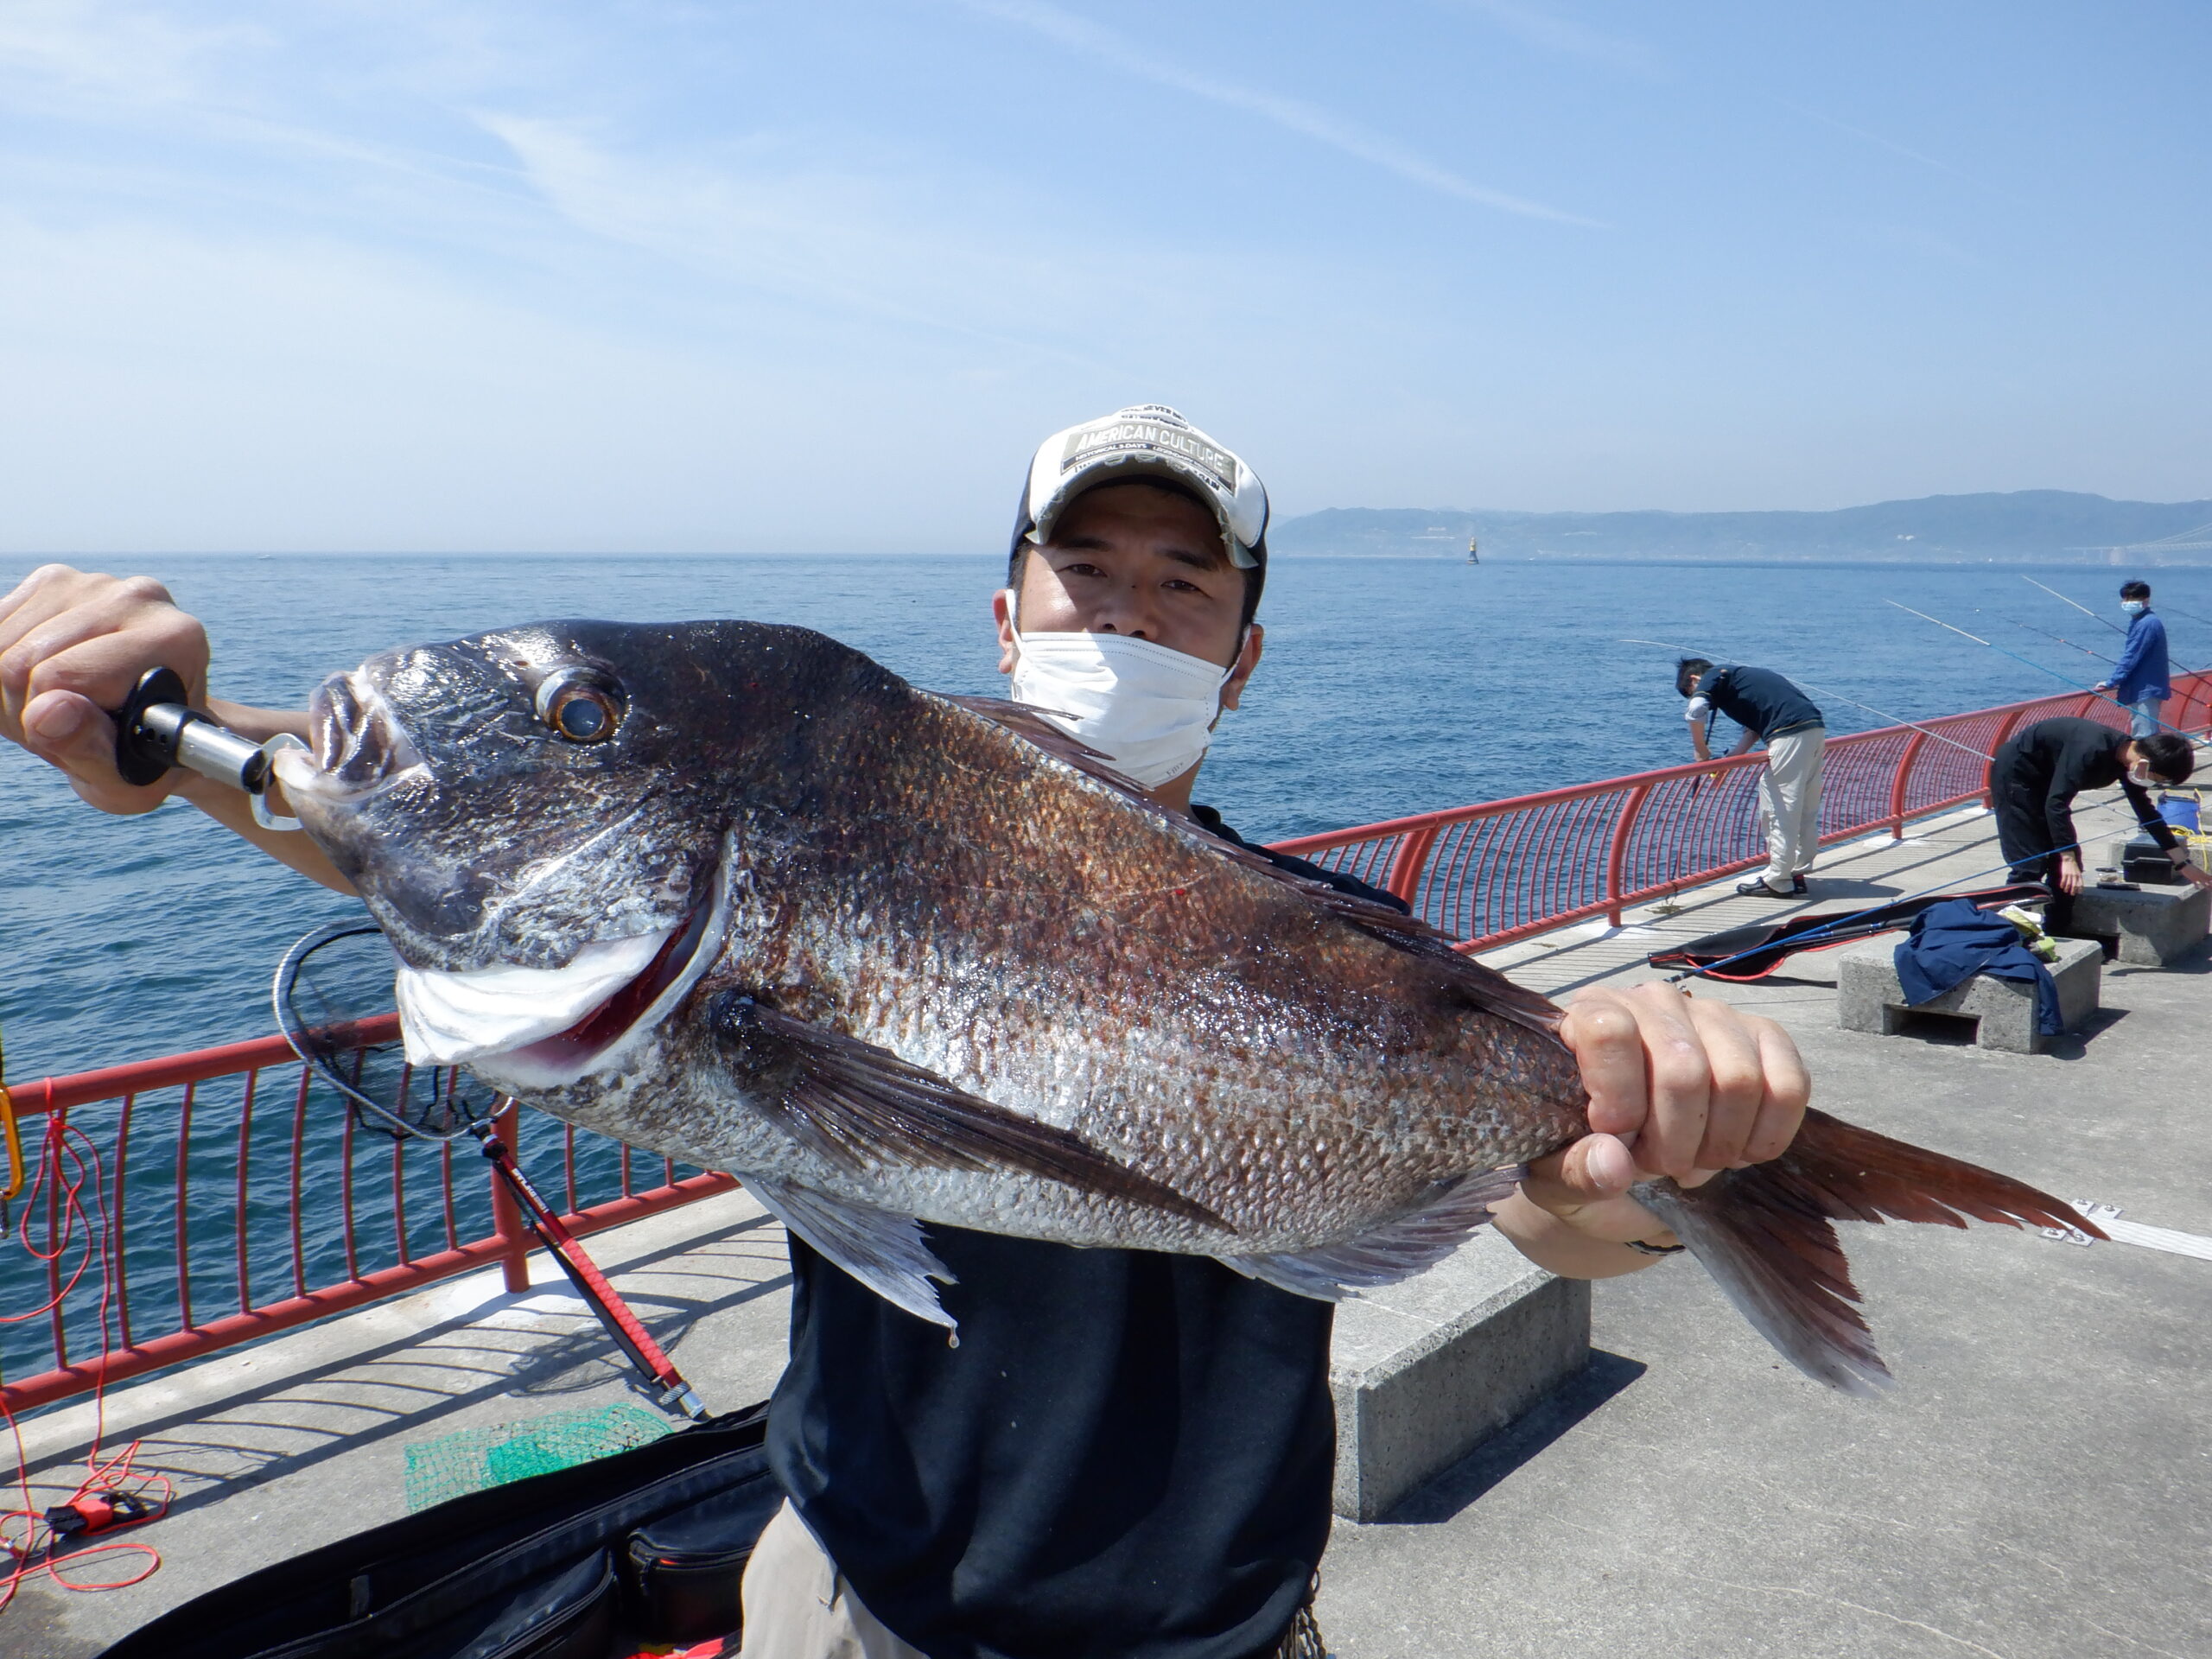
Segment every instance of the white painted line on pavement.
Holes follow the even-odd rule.
[[[2097,1224],[2113,1242],[2125,1243],[2201,1260],[2212,1261],[2212,1238],[2122,1220],[2120,1207],[2079,1199],[2071,1201],[2073,1208]],[[2094,1242],[2087,1233],[2073,1227],[2049,1227],[2037,1230],[2045,1237],[2086,1246]]]

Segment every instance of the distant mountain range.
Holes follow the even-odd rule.
[[[1787,560],[2107,562],[2136,564],[2212,563],[2212,499],[2167,504],[2114,500],[2094,494],[2056,490],[1929,497],[1823,512],[1535,513],[1481,509],[1326,509],[1273,525],[1268,541],[1275,552],[1419,556],[1465,559],[1469,537],[1477,537],[1484,560],[1641,558],[1693,561]]]

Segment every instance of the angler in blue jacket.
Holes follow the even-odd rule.
[[[2120,590],[2123,611],[2132,617],[2122,655],[2109,679],[2098,684],[2097,690],[2109,691],[2115,700],[2129,707],[2132,715],[2130,736],[2145,738],[2165,728],[2161,709],[2171,694],[2168,647],[2163,621],[2150,610],[2151,588],[2147,583],[2136,580],[2126,582]]]

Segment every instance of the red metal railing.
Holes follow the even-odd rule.
[[[1470,951],[1491,948],[1553,927],[1601,915],[1618,925],[1625,907],[1764,862],[1766,853],[1757,821],[1757,792],[1764,758],[1757,754],[1685,766],[1274,842],[1275,847],[1390,890]],[[1831,738],[1825,749],[1820,837],[1823,845],[1885,829],[1900,838],[1909,820],[1982,797],[1988,755],[2020,725],[2068,714],[2124,726],[2125,711],[2092,694],[2071,694]],[[2164,715],[2170,726],[2202,732],[2212,713],[2212,672],[2177,676]]]
[[[353,1115],[277,1037],[29,1084],[11,1090],[35,1182],[0,1222],[28,1230],[0,1269],[0,1358],[12,1376],[35,1346],[50,1367],[0,1387],[0,1399],[16,1413],[497,1263],[510,1290],[525,1289],[531,1240],[509,1196],[486,1169],[482,1185],[455,1181],[453,1144],[357,1138]],[[1601,912],[1618,922],[1624,906],[1760,862],[1754,811],[1759,756],[1672,768],[1279,842],[1280,847],[1386,887],[1473,950]],[[1831,739],[1826,753],[1821,823],[1824,842],[1905,823],[1982,794],[1986,753],[2024,721],[2069,713],[2119,723],[2121,712],[2100,698],[2070,695]],[[509,1105],[500,1123],[543,1191],[558,1194],[572,1230],[588,1233],[729,1189],[732,1177],[661,1166],[658,1185],[636,1188],[631,1149]],[[99,1232],[109,1267],[71,1284],[70,1200],[62,1179],[77,1134],[86,1138],[84,1218]],[[2198,731],[2212,712],[2212,673],[2177,679],[2170,723]],[[396,1014],[357,1024],[347,1041],[359,1049],[396,1039]],[[363,1167],[379,1167],[378,1195],[362,1202]],[[23,1315],[52,1304],[40,1339]],[[587,1188],[613,1183],[614,1196],[586,1204]]]
[[[487,1164],[480,1185],[456,1180],[454,1142],[409,1141],[355,1133],[355,1116],[278,1036],[21,1085],[10,1089],[33,1180],[8,1217],[38,1254],[10,1253],[0,1314],[52,1302],[41,1348],[50,1351],[50,1368],[0,1386],[8,1409],[20,1412],[474,1270],[500,1264],[509,1291],[528,1288],[527,1255],[536,1243]],[[630,1149],[533,1113],[525,1125],[510,1103],[499,1122],[575,1233],[594,1231],[730,1189],[734,1178],[708,1172],[683,1175],[662,1159],[657,1185],[637,1188]],[[70,1237],[72,1129],[91,1142],[80,1214],[106,1251],[71,1288],[83,1241]],[[397,1014],[359,1022],[342,1046],[354,1050],[397,1039]],[[29,1326],[10,1325],[9,1373],[22,1369]],[[591,1186],[614,1186],[613,1196],[583,1203]],[[374,1172],[375,1192],[364,1194],[364,1170]]]

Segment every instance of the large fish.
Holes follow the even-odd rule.
[[[463,1066],[530,1104],[636,1146],[740,1175],[764,1205],[824,1255],[918,1317],[944,1322],[923,1222],[1071,1243],[1202,1254],[1300,1294],[1330,1298],[1419,1272],[1462,1243],[1534,1160],[1587,1134],[1585,1095],[1552,1004],[1461,956],[1424,925],[1288,874],[1158,808],[1031,709],[925,693],[822,634],[735,621],[640,626],[571,620],[382,654],[316,692],[314,750],[280,761],[285,789],[308,832],[359,888],[403,962],[397,990],[410,1058]],[[2068,1206],[2018,1182],[1814,1115],[1784,1157],[1686,1192],[1662,1180],[1638,1188],[1783,1353],[1813,1376],[1856,1391],[1885,1381],[1828,1217],[2082,1224]]]

